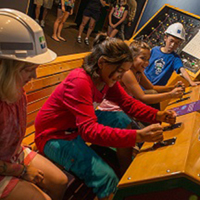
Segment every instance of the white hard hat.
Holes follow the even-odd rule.
[[[23,61],[36,64],[42,64],[50,62],[54,60],[58,56],[54,52],[47,48],[45,37],[42,28],[32,18],[25,14],[19,11],[11,9],[0,9],[0,58],[11,59],[16,60]]]
[[[176,23],[175,23],[171,25],[166,29],[165,33],[176,37],[180,39],[185,40],[185,30],[182,24],[178,22]]]

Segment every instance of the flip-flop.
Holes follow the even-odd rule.
[[[66,42],[66,40],[64,38],[58,37],[59,40]]]
[[[57,40],[51,36],[51,40],[52,39],[57,42],[60,42],[60,40]]]

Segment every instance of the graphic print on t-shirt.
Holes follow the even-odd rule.
[[[65,0],[65,5],[71,7],[73,7],[73,3],[74,5],[73,0]]]
[[[125,7],[117,5],[116,4],[114,11],[113,16],[119,19],[121,19],[125,10]]]
[[[165,63],[162,57],[161,59],[155,60],[154,65],[155,63],[155,74],[158,75],[161,73],[165,64]]]

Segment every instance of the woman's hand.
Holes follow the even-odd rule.
[[[30,165],[26,165],[26,173],[22,175],[24,176],[20,177],[25,180],[36,184],[42,182],[44,178],[44,175],[42,171]]]
[[[170,93],[170,97],[173,98],[178,98],[183,96],[184,89],[181,87],[177,87],[170,92],[168,93]]]
[[[161,122],[165,122],[170,124],[174,124],[176,121],[176,112],[171,110],[166,110],[168,111],[158,111],[157,113],[156,120]]]
[[[140,130],[137,130],[136,142],[155,142],[162,141],[163,139],[163,129],[161,125],[159,124],[153,124],[151,125],[150,125]]]

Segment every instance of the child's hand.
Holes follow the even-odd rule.
[[[65,5],[62,5],[62,11],[64,14],[65,10]]]
[[[44,177],[44,175],[42,171],[30,165],[26,165],[26,169],[27,169],[26,173],[20,178],[23,178],[24,180],[37,184],[35,183],[39,183],[43,181]]]
[[[140,130],[137,130],[136,142],[158,142],[163,140],[163,129],[161,125],[159,124],[154,124],[150,125]]]
[[[113,24],[112,28],[115,29],[116,27],[117,26]]]
[[[114,24],[112,23],[110,23],[110,25],[113,29]]]
[[[178,87],[174,89],[170,92],[170,97],[173,98],[178,98],[183,96],[184,89],[182,87]]]
[[[185,84],[181,81],[177,81],[177,83],[173,86],[176,87],[183,87],[181,88],[185,89]]]
[[[176,121],[176,112],[171,110],[166,110],[168,111],[158,111],[157,113],[156,120],[161,122],[165,122],[170,124],[174,124]]]
[[[193,87],[199,85],[200,85],[200,81],[195,82],[193,81],[189,84]]]

